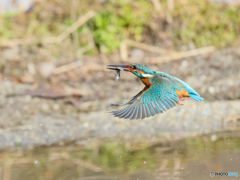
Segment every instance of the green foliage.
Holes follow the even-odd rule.
[[[209,45],[213,45],[217,47],[223,47],[231,45],[235,39],[239,35],[240,15],[240,7],[231,8],[227,4],[223,4],[214,2],[206,1],[205,0],[201,1],[189,0],[188,5],[184,6],[177,4],[172,14],[175,23],[177,20],[180,25],[180,29],[173,29],[174,34],[173,38],[175,42],[179,41],[179,43],[183,44],[187,44],[192,41],[197,47],[201,47]]]
[[[203,0],[188,0],[183,5],[181,1],[174,1],[175,5],[173,10],[168,10],[166,0],[159,0],[162,8],[161,15],[155,9],[151,1],[141,0],[107,0],[101,3],[91,0],[80,0],[74,10],[72,6],[72,0],[49,0],[48,3],[38,3],[31,13],[13,13],[0,15],[0,39],[37,38],[56,36],[72,25],[77,20],[72,18],[73,10],[77,18],[78,17],[93,9],[98,13],[95,17],[88,21],[86,25],[79,27],[77,31],[79,35],[79,48],[88,44],[87,36],[88,32],[91,31],[93,35],[95,43],[100,52],[105,53],[111,53],[118,50],[121,40],[128,38],[140,41],[146,41],[153,44],[157,42],[171,41],[174,47],[185,45],[192,43],[197,47],[201,47],[211,45],[218,47],[225,47],[237,44],[240,33],[240,6],[231,7],[226,4],[213,1]],[[164,37],[160,36],[161,33],[167,35]],[[90,51],[87,53],[93,53],[96,51]],[[73,42],[73,35],[70,40]]]
[[[110,1],[96,16],[90,24],[92,23],[94,38],[97,45],[103,53],[109,53],[118,48],[121,40],[128,37],[131,37],[136,40],[142,40],[142,34],[144,26],[148,24],[150,15],[149,10],[150,4],[144,1],[137,1],[133,2],[127,1]]]

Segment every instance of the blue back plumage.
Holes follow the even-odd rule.
[[[200,96],[200,95],[189,86],[189,85],[182,81],[176,78],[173,78],[177,80],[176,81],[180,83],[184,90],[185,89],[187,91],[188,91],[190,97],[194,100],[198,102],[202,101],[205,99],[201,97]]]
[[[201,97],[200,96],[196,91],[195,91],[187,84],[179,79],[174,77],[162,72],[157,71],[156,73],[160,75],[163,75],[171,79],[177,83],[181,85],[180,86],[185,90],[188,91],[190,97],[194,100],[198,102],[199,102],[205,99]],[[176,90],[180,90],[182,89],[178,89]]]

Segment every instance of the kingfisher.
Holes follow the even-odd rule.
[[[163,72],[157,71],[153,71],[143,64],[137,63],[133,63],[128,65],[108,65],[107,69],[119,71],[130,72],[140,78],[140,79],[145,86],[141,91],[131,98],[131,100],[125,103],[121,104],[112,104],[112,106],[121,106],[128,105],[121,110],[115,111],[110,112],[116,117],[127,119],[143,119],[163,112],[177,105],[184,105],[179,102],[184,101],[185,98],[189,97],[198,102],[205,100],[186,83],[175,77],[169,75]]]

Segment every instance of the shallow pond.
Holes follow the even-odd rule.
[[[16,147],[12,150],[8,151],[2,151],[0,154],[0,179],[5,180],[66,180],[112,180],[116,179],[131,180],[168,179],[214,179],[210,175],[210,171],[219,172],[235,172],[240,173],[240,133],[236,132],[215,134],[165,143],[146,143],[132,144],[128,142],[96,142],[83,146],[72,144],[62,146],[40,147],[29,150],[23,150]],[[222,175],[224,176],[213,177],[216,179],[238,179],[239,177]]]

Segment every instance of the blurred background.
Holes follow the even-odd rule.
[[[172,179],[211,179],[210,172],[239,172],[240,139],[239,135],[240,119],[240,38],[240,0],[77,0],[0,0],[0,150],[0,179],[7,180],[53,179],[96,180],[121,179],[125,180]],[[136,62],[143,63],[153,70],[163,71],[186,82],[206,100],[200,103],[189,100],[184,101],[184,105],[176,107],[159,115],[142,120],[128,120],[115,118],[108,112],[119,108],[110,106],[111,103],[125,103],[144,87],[138,78],[129,73],[121,76],[120,82],[115,81],[114,72],[106,69],[107,64],[127,64]],[[222,179],[230,178],[222,175]],[[231,179],[238,179],[232,175]]]

